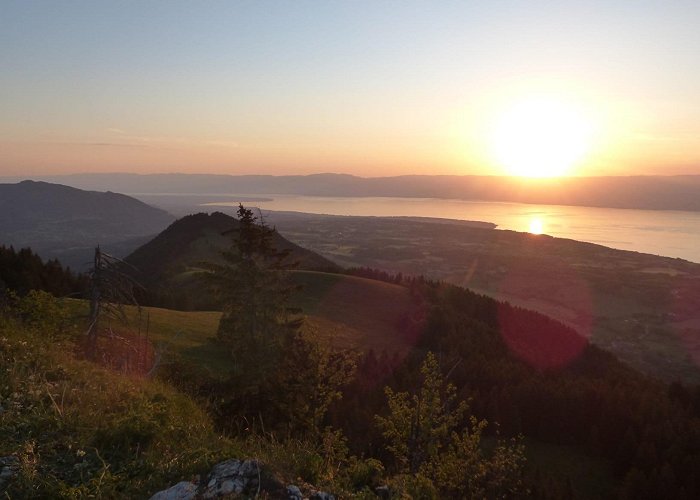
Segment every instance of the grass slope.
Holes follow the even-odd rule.
[[[46,339],[26,347],[26,342],[13,335],[1,348],[14,360],[12,372],[3,384],[18,404],[2,423],[12,426],[13,439],[0,446],[0,452],[11,453],[24,448],[23,464],[33,463],[35,454],[42,453],[36,469],[23,470],[18,491],[27,492],[36,480],[41,495],[60,485],[64,488],[83,483],[82,468],[90,474],[86,494],[109,496],[119,496],[154,490],[202,470],[223,456],[262,456],[274,464],[281,460],[277,455],[266,457],[262,450],[236,449],[236,444],[216,436],[206,415],[188,398],[162,383],[127,377],[76,359]],[[305,289],[296,300],[308,313],[307,332],[335,346],[362,349],[407,350],[411,341],[401,336],[399,326],[406,314],[412,313],[415,303],[405,287],[362,278],[319,272],[295,272],[294,277]],[[139,324],[153,342],[167,347],[166,356],[178,355],[217,374],[226,373],[229,356],[209,340],[215,336],[220,312],[185,312],[155,308],[143,308],[139,322],[137,308],[131,308],[132,330]],[[588,456],[573,447],[548,445],[528,439],[528,459],[531,467],[563,477],[571,477],[573,491],[582,498],[595,498],[609,494],[612,482],[609,463]],[[24,407],[33,409],[26,416],[26,429],[47,428],[52,434],[42,436],[36,450],[30,435],[14,424],[25,417],[19,412]],[[86,302],[73,301],[75,313],[85,313]],[[133,446],[143,440],[151,443],[146,451]],[[18,355],[27,357],[26,362],[18,362]],[[181,447],[173,445],[183,439]]]
[[[162,382],[120,374],[76,357],[74,344],[65,339],[53,338],[44,329],[36,330],[11,322],[6,322],[0,317],[0,397],[3,409],[0,413],[0,456],[14,455],[19,461],[18,476],[6,493],[7,498],[145,498],[168,485],[206,471],[216,462],[226,458],[240,456],[234,443],[216,433],[208,415],[195,401]]]
[[[306,271],[297,271],[292,274],[295,281],[303,287],[294,299],[294,305],[302,308],[306,317],[304,331],[327,344],[339,348],[395,352],[408,350],[411,341],[401,335],[400,326],[404,317],[412,312],[415,306],[407,288],[374,280],[330,273]],[[142,307],[140,315],[136,307],[129,307],[127,312],[131,322],[127,327],[113,325],[114,332],[146,335],[166,357],[175,355],[209,369],[213,374],[227,372],[229,355],[211,340],[215,338],[221,312],[212,311],[199,311],[187,312],[151,307]],[[75,314],[86,314],[87,303],[75,301]]]
[[[401,286],[358,277],[318,272],[294,272],[294,279],[303,287],[295,302],[307,316],[307,331],[311,332],[318,338],[336,347],[381,351],[404,351],[410,347],[410,339],[405,338],[401,331],[401,324],[405,317],[413,313],[416,306],[407,288]]]

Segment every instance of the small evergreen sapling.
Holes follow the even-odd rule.
[[[412,395],[406,392],[395,393],[391,388],[386,388],[389,411],[388,416],[376,416],[376,421],[387,442],[387,450],[394,455],[398,472],[397,483],[401,487],[421,496],[440,498],[510,498],[522,493],[522,470],[525,462],[524,449],[519,439],[509,442],[499,441],[494,450],[488,455],[483,452],[482,434],[488,423],[471,415],[466,426],[464,421],[469,409],[466,401],[458,402],[454,385],[445,382],[434,354],[429,352],[421,368],[423,383],[419,391]]]

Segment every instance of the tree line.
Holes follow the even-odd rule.
[[[5,290],[11,290],[20,295],[25,295],[32,290],[42,290],[58,296],[78,295],[86,289],[87,280],[85,276],[75,273],[68,268],[64,268],[56,258],[44,262],[41,257],[29,248],[16,249],[2,245],[0,249],[0,295]]]

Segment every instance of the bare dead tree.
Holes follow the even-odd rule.
[[[89,293],[90,307],[88,328],[86,334],[87,338],[88,354],[92,357],[95,353],[98,338],[100,333],[102,319],[114,319],[124,324],[128,324],[128,319],[124,305],[134,305],[140,308],[133,292],[141,286],[125,271],[134,267],[119,259],[102,251],[99,245],[95,249],[93,265],[89,273],[90,283]]]

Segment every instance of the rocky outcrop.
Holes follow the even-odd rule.
[[[261,493],[265,493],[266,497],[271,499],[298,500],[335,500],[334,496],[328,493],[319,491],[310,491],[305,495],[297,485],[289,485],[285,487],[283,483],[262,473],[262,465],[257,460],[241,460],[232,459],[216,464],[205,478],[198,477],[193,481],[182,481],[165,490],[158,492],[152,496],[150,500],[185,500],[243,497],[254,497]]]

